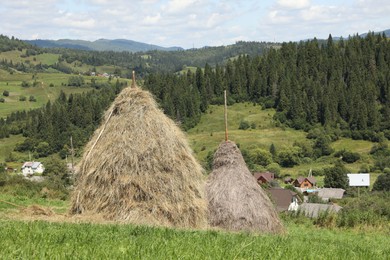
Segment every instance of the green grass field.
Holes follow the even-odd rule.
[[[276,127],[273,118],[275,111],[271,109],[266,110],[262,110],[260,106],[247,103],[240,103],[228,107],[228,127],[229,139],[240,145],[240,150],[244,149],[249,150],[258,147],[269,151],[270,144],[274,144],[277,150],[292,148],[295,141],[307,141],[305,132],[283,127]],[[213,152],[224,139],[225,135],[224,124],[224,110],[223,106],[215,106],[211,105],[206,114],[202,116],[199,124],[195,127],[187,132],[192,147],[198,159],[204,164],[205,159],[209,152]],[[368,164],[372,163],[372,159],[369,153],[374,143],[367,141],[342,138],[330,145],[335,151],[345,149],[351,151],[360,153],[362,158],[355,163],[346,165],[351,172],[356,172],[361,168],[362,164]],[[281,168],[282,174],[289,174],[295,177],[299,175],[307,175],[311,169],[319,169],[332,166],[337,158],[330,156],[322,157],[314,161],[304,162],[291,168]],[[239,130],[239,124],[243,120],[256,125],[256,129]]]
[[[275,127],[272,118],[275,110],[261,110],[260,106],[254,106],[248,103],[239,103],[228,107],[228,125],[229,139],[240,145],[240,148],[245,149],[253,147],[260,147],[268,150],[272,143],[277,147],[282,148],[291,146],[297,140],[301,140],[305,138],[305,133],[302,131],[298,131],[291,129],[284,129]],[[195,128],[188,130],[188,135],[193,148],[198,158],[203,161],[209,151],[214,151],[223,140],[225,136],[224,117],[224,110],[223,106],[210,106],[206,114],[202,116],[200,123]],[[256,125],[256,129],[238,130],[241,120],[245,120]]]
[[[164,228],[115,224],[55,223],[36,221],[23,222],[10,220],[0,220],[0,243],[1,251],[0,255],[2,259],[164,259],[306,259],[387,259],[390,254],[390,235],[383,233],[379,233],[333,230],[329,230],[298,225],[288,225],[286,235],[254,235],[243,233],[229,233],[213,231],[179,230]]]
[[[12,152],[17,143],[19,143],[23,141],[24,139],[24,137],[20,135],[11,135],[9,136],[11,137],[7,138],[0,139],[0,162],[4,162],[6,157],[8,156],[10,152]]]
[[[54,101],[59,95],[60,91],[62,91],[66,94],[75,93],[81,93],[92,90],[91,88],[85,87],[72,87],[66,86],[68,79],[71,75],[60,73],[38,73],[32,78],[33,75],[29,73],[18,73],[10,74],[4,70],[0,70],[0,94],[5,100],[5,103],[0,103],[0,117],[3,117],[15,111],[26,110],[42,107],[49,100]],[[107,79],[99,77],[95,77],[96,82],[105,82]],[[31,87],[22,87],[21,85],[24,80],[29,83]],[[84,76],[86,84],[91,81],[92,77]],[[32,102],[28,101],[31,95],[36,98],[36,102]],[[2,95],[5,90],[9,91],[9,96],[7,97],[2,96]],[[25,101],[19,101],[20,96],[24,96],[28,99]],[[35,87],[32,86],[34,81],[38,82]]]

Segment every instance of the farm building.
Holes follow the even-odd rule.
[[[342,208],[341,206],[328,204],[308,203],[304,203],[300,205],[299,210],[300,210],[308,217],[309,217],[313,218],[318,217],[321,212],[338,213]]]
[[[45,169],[42,163],[40,162],[25,162],[22,167],[21,169],[24,176],[31,175],[38,173],[39,174],[43,173]]]
[[[96,214],[102,216],[106,219],[124,221],[139,224],[143,224],[193,228],[202,227],[207,224],[206,213],[207,207],[204,198],[204,181],[201,167],[194,157],[185,136],[175,123],[162,112],[150,93],[136,87],[123,89],[106,113],[102,124],[95,132],[91,140],[87,145],[82,159],[77,168],[76,183],[71,202],[71,214]]]
[[[342,199],[344,194],[345,190],[340,188],[322,188],[317,190],[317,195],[325,201],[329,201],[329,199]]]
[[[256,179],[259,184],[263,184],[268,183],[275,179],[274,175],[275,174],[271,172],[267,172],[261,173],[258,172],[254,174],[255,179]]]
[[[270,188],[267,190],[271,196],[272,201],[275,203],[277,211],[280,212],[288,211],[289,210],[293,210],[297,209],[298,205],[299,198],[296,193],[290,190],[281,188],[279,187],[273,187],[275,188]]]
[[[247,231],[265,233],[278,233],[284,230],[276,210],[274,206],[267,195],[250,172],[246,165],[241,153],[236,144],[230,141],[222,142],[214,155],[213,168],[206,185],[206,196],[208,203],[208,219],[211,226],[233,231],[239,231],[243,230]]]
[[[293,182],[293,186],[303,189],[306,189],[314,187],[316,184],[316,179],[313,177],[304,177],[300,176]]]

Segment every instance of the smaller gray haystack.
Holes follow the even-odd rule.
[[[217,227],[232,231],[246,231],[264,233],[279,233],[284,231],[283,227],[274,206],[267,195],[257,183],[247,167],[240,151],[236,145],[230,141],[223,141],[214,155],[213,170],[209,177],[206,187],[206,198],[208,201],[208,219],[211,226]]]

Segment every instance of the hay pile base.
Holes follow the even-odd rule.
[[[220,144],[220,145],[214,156],[213,169],[206,186],[206,197],[208,201],[208,217],[210,225],[232,231],[242,231],[240,230],[255,232],[278,233],[284,230],[274,206],[267,195],[257,183],[247,167],[241,153],[235,144],[231,141],[227,141]]]
[[[85,153],[79,165],[75,189],[72,196],[71,214],[99,214],[110,220],[126,221],[131,223],[159,225],[181,227],[202,227],[207,225],[206,214],[207,207],[203,195],[203,179],[202,168],[195,159],[183,133],[158,107],[150,93],[137,88],[126,88],[120,93],[106,113],[102,124],[97,130],[85,149]]]

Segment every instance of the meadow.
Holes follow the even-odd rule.
[[[49,100],[53,101],[58,97],[60,92],[62,91],[66,94],[75,93],[80,93],[91,90],[91,88],[83,88],[66,86],[68,79],[71,75],[60,73],[38,73],[34,75],[30,73],[18,73],[10,74],[4,70],[0,70],[0,93],[2,98],[4,98],[5,102],[0,104],[0,117],[4,117],[15,111],[28,110],[38,108],[44,106]],[[31,86],[27,87],[22,87],[22,82],[26,82]],[[36,100],[33,102],[29,101],[29,96],[34,96]],[[2,95],[4,91],[9,91],[9,96],[4,96]],[[26,97],[26,101],[21,101],[18,99],[22,96]],[[34,82],[37,82],[34,87]]]
[[[261,106],[250,103],[239,103],[228,107],[228,129],[229,139],[239,145],[241,151],[259,148],[269,151],[271,144],[274,144],[277,150],[292,149],[294,142],[313,142],[306,138],[307,133],[301,130],[297,130],[280,126],[273,120],[275,109],[267,109],[263,110]],[[224,110],[223,106],[210,105],[206,113],[202,116],[199,124],[186,132],[197,159],[205,166],[207,155],[214,152],[225,137],[224,114]],[[369,153],[375,143],[363,140],[354,140],[342,137],[338,140],[331,143],[331,147],[336,151],[345,149],[353,152],[357,152],[361,155],[361,159],[354,163],[345,165],[350,172],[357,172],[363,165],[372,164],[373,160]],[[281,168],[281,174],[288,174],[294,177],[301,175],[307,176],[310,170],[321,169],[332,166],[337,158],[332,155],[321,157],[315,160],[302,160],[300,164],[292,167]],[[243,120],[256,127],[243,130],[239,129],[240,123]],[[372,185],[379,173],[373,173],[371,180]],[[323,176],[318,176],[319,185],[322,184]]]
[[[0,246],[1,250],[0,257],[4,259],[144,259],[349,259],[387,259],[390,254],[390,238],[389,234],[377,232],[367,232],[348,230],[331,230],[295,224],[287,224],[287,232],[282,235],[257,235],[246,233],[229,233],[212,230],[182,230],[158,227],[136,226],[125,224],[62,223],[39,221],[22,221],[4,219],[0,221]]]

